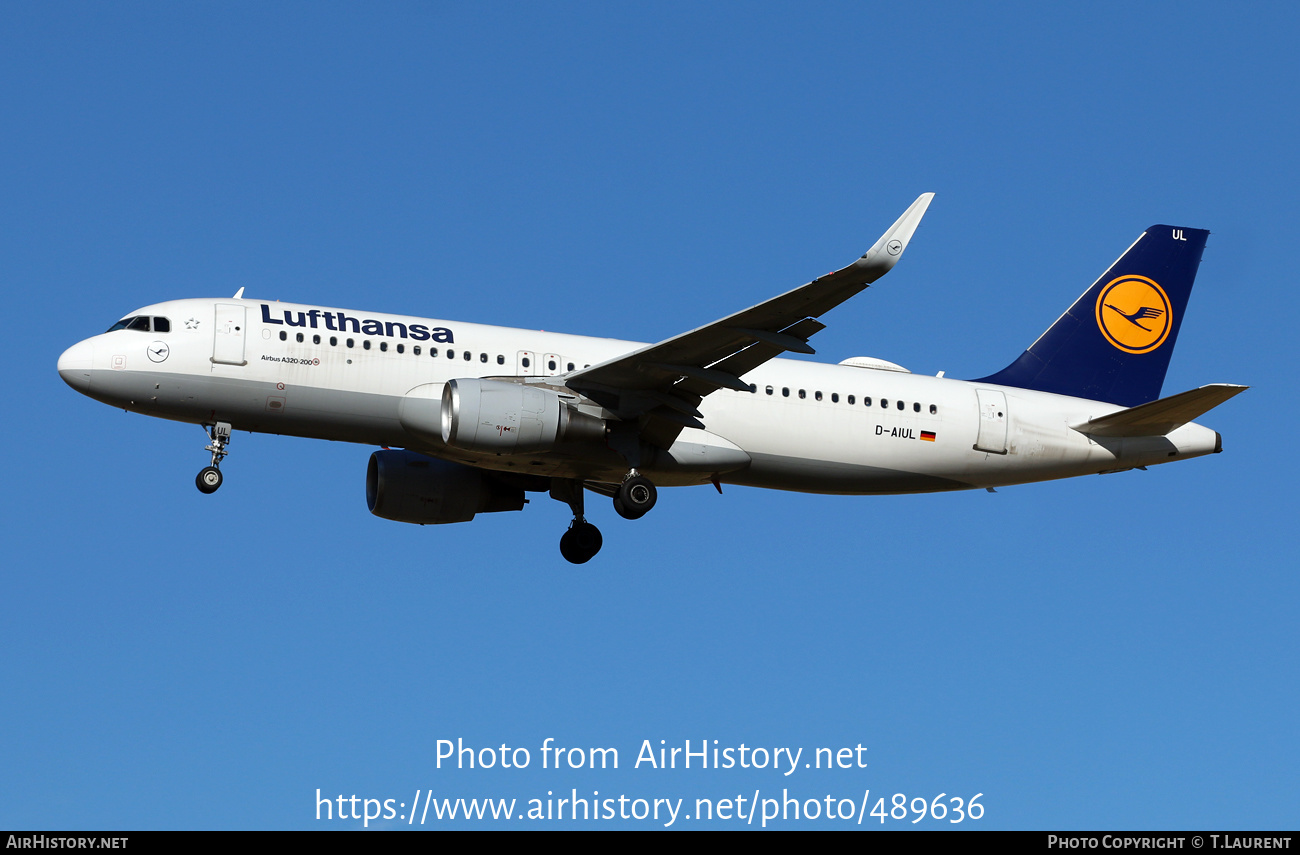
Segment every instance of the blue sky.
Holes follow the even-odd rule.
[[[1295,419],[1297,13],[1284,4],[929,5],[611,4],[192,4],[12,4],[0,11],[0,238],[11,345],[3,472],[5,621],[0,622],[0,828],[345,828],[360,822],[316,820],[316,792],[409,802],[417,789],[455,798],[600,798],[861,797],[982,796],[987,828],[1293,828],[1298,795],[1295,460],[1285,438]],[[947,496],[834,498],[730,488],[663,491],[654,513],[634,524],[591,502],[606,547],[591,565],[568,566],[555,549],[568,510],[538,494],[523,513],[486,515],[467,525],[421,528],[371,518],[362,500],[367,448],[240,433],[220,493],[201,497],[192,476],[206,462],[199,428],[114,411],[69,390],[53,370],[60,351],[140,306],[166,299],[232,294],[650,341],[665,338],[789,289],[857,257],[921,191],[938,194],[905,259],[887,279],[826,317],[816,359],[879,356],[920,372],[979,378],[1008,364],[1150,223],[1212,230],[1164,392],[1229,381],[1254,387],[1201,420],[1224,435],[1225,454],[1142,472]],[[865,770],[634,770],[642,740],[686,741],[775,748],[868,747]],[[529,748],[529,769],[437,769],[438,739]],[[545,738],[566,746],[619,748],[619,770],[541,770]],[[823,818],[782,827],[841,827]]]

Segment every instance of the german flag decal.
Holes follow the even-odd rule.
[[[927,441],[934,442],[936,439],[936,435],[934,432],[926,431],[921,431],[920,436],[921,441]]]

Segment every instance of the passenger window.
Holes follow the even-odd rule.
[[[488,363],[488,355],[485,353],[480,353],[480,359],[481,363]]]
[[[386,352],[388,349],[388,343],[385,341],[381,341],[379,345],[380,352]]]
[[[770,386],[766,386],[766,394],[770,396],[774,394],[774,389],[773,387],[769,385]]]
[[[522,359],[522,367],[526,368],[530,367],[530,360],[527,356]]]
[[[405,352],[404,344],[398,343],[396,346],[396,352],[400,354]]]
[[[553,360],[548,360],[548,370],[552,371],[556,370],[556,362]]]
[[[354,347],[354,340],[350,338],[346,340],[346,345],[349,349]]]
[[[331,336],[329,340],[330,347],[337,346],[337,337]]]
[[[832,393],[831,398],[832,402],[834,403],[838,403],[839,399],[839,397],[838,393]]]
[[[921,406],[918,402],[913,404],[913,411],[919,413],[921,410]]]
[[[438,348],[431,347],[428,354],[432,357],[437,357],[439,353]]]
[[[872,397],[864,397],[863,401],[865,406],[869,407],[872,406]]]
[[[415,345],[412,350],[413,355],[420,356],[422,352],[421,346]]]
[[[505,360],[503,355],[497,354],[496,360],[498,365],[504,365]]]
[[[937,406],[932,404],[929,407],[929,411],[931,415],[937,414]]]
[[[575,368],[575,367],[574,363],[570,362],[571,363],[567,363],[567,368],[566,370],[572,372]]]
[[[814,396],[816,401],[823,401],[823,393],[820,391],[816,391]]]
[[[806,392],[803,388],[798,391],[798,395],[800,399],[806,399]]]
[[[321,338],[319,334],[315,334],[313,337],[313,344],[319,345],[321,342]]]
[[[296,340],[299,344],[304,342],[304,334],[300,332],[296,334]]]
[[[363,349],[367,350],[371,350],[371,340],[363,340]]]
[[[880,404],[882,408],[888,409],[889,404],[887,399],[881,398]]]
[[[783,387],[782,389],[782,393],[783,397],[789,397],[790,393],[790,391],[788,387]]]
[[[905,404],[900,399],[897,403],[897,409],[901,411],[905,409]]]
[[[855,404],[855,396],[850,394],[847,398],[847,404],[851,405]]]
[[[282,341],[287,341],[287,332],[282,330],[279,333],[279,339]]]
[[[153,320],[153,331],[159,333],[165,333],[170,332],[170,324],[169,319],[161,317],[155,317]]]
[[[472,354],[468,351],[464,351],[463,354],[464,361],[472,361]]]

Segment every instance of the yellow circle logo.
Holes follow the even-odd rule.
[[[1118,349],[1135,354],[1147,353],[1161,346],[1167,337],[1172,322],[1170,301],[1161,287],[1151,279],[1135,275],[1118,277],[1103,287],[1096,304],[1096,317],[1099,328],[1108,341]]]

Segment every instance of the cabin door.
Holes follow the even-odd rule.
[[[214,345],[212,362],[217,364],[246,365],[245,344],[247,328],[246,319],[246,309],[244,305],[224,304],[217,303],[215,307]]]
[[[1007,410],[1005,394],[1001,391],[977,389],[979,415],[978,434],[974,449],[999,454],[1007,454]]]

